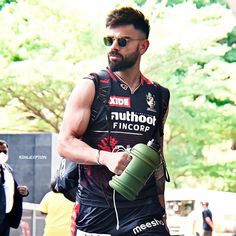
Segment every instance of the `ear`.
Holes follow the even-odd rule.
[[[149,46],[149,41],[150,40],[146,39],[145,40],[144,39],[140,45],[140,49],[139,47],[140,53],[142,56],[147,50]]]

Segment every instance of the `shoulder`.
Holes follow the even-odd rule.
[[[163,99],[169,102],[170,94],[170,92],[168,88],[155,81],[152,81],[144,76],[143,74],[141,77],[142,84],[143,83],[147,83],[145,84],[154,86],[158,93],[159,91],[163,97]]]
[[[108,87],[111,81],[111,74],[109,70],[98,70],[100,71],[96,71],[91,73],[87,76],[82,79],[93,81],[94,84],[96,88],[102,84],[103,87],[103,84],[107,85]]]
[[[91,100],[92,102],[95,92],[95,88],[94,83],[90,80],[88,80],[80,79],[77,83],[72,92],[69,99],[68,103],[76,106],[82,104],[87,103]]]
[[[167,101],[169,101],[170,97],[170,92],[168,88],[163,86],[163,85],[160,84],[156,82],[154,82],[155,87],[156,85],[157,90],[159,90],[162,95],[163,99]]]

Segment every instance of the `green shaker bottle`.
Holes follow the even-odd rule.
[[[114,175],[109,182],[110,187],[118,192],[127,199],[131,201],[135,199],[153,172],[160,162],[160,156],[158,152],[159,147],[154,139],[149,141],[147,145],[141,143],[137,144],[131,149],[130,154],[132,159],[126,168],[120,176]]]

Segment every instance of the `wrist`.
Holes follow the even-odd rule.
[[[103,165],[101,161],[101,154],[99,149],[96,156],[96,161],[97,165]]]

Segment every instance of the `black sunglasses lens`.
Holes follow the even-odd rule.
[[[113,38],[109,37],[104,37],[103,40],[105,45],[107,46],[111,46],[113,43]]]
[[[127,39],[125,38],[118,38],[118,45],[121,47],[125,47],[127,44]]]
[[[108,46],[112,46],[113,43],[115,39],[114,39],[111,37],[104,37],[103,40],[105,45]],[[125,38],[118,38],[117,41],[118,41],[118,45],[123,48],[124,47],[126,47],[127,43],[128,40]]]

